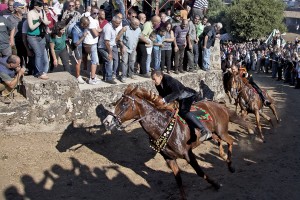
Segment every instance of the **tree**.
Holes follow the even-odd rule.
[[[220,22],[224,21],[224,17],[226,8],[222,0],[209,0],[209,5],[208,12],[209,22],[212,23]]]
[[[235,0],[232,4],[230,8],[226,11],[226,15],[227,29],[234,37],[240,40],[247,40],[253,38],[260,38],[265,36],[271,33],[274,29],[278,29],[283,32],[286,28],[283,22],[284,16],[284,10],[285,6],[282,0]]]

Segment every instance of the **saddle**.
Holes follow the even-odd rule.
[[[190,112],[192,112],[196,117],[199,121],[213,121],[213,120],[210,114],[205,110],[199,107],[194,104],[191,107]],[[176,116],[182,123],[186,124],[186,122],[183,118],[178,115],[178,114],[177,112]]]

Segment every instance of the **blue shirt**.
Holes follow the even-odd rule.
[[[131,53],[136,50],[137,45],[139,40],[139,38],[141,34],[141,29],[139,28],[135,29],[135,30],[133,29],[129,26],[125,27],[127,28],[126,30],[121,37],[121,40],[123,43],[127,48],[127,52],[130,53]]]
[[[164,40],[165,36],[162,36],[158,34],[157,33],[156,40],[153,42],[156,43],[162,44],[163,40]],[[153,46],[153,49],[156,50],[160,50],[160,47],[158,46]]]
[[[1,58],[0,59],[0,83],[3,82],[14,80],[12,79],[14,78],[16,74],[14,70],[7,68],[6,65],[8,57],[3,57]]]
[[[74,44],[78,42],[83,35],[83,34],[85,31],[86,30],[80,27],[80,22],[78,22],[77,24],[76,22],[76,26],[75,24],[72,30],[72,43]],[[77,46],[82,46],[82,41],[81,43]]]

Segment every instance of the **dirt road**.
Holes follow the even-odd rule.
[[[132,127],[124,132],[115,131],[110,134],[104,132],[103,127],[86,129],[80,128],[74,129],[71,124],[63,133],[37,133],[23,134],[22,130],[12,135],[0,135],[0,186],[1,192],[0,199],[10,200],[14,199],[55,200],[63,199],[72,200],[79,200],[83,199],[92,200],[149,200],[180,199],[179,192],[174,178],[161,156],[156,154],[149,146],[147,136],[139,126]],[[235,139],[235,143],[233,151],[233,164],[236,169],[236,173],[230,173],[227,169],[225,162],[219,158],[217,146],[210,140],[194,150],[199,162],[207,174],[224,185],[219,191],[215,191],[210,185],[196,175],[192,168],[183,159],[178,162],[182,170],[182,176],[186,191],[189,200],[199,199],[252,200],[300,200],[300,91],[271,79],[268,75],[261,74],[254,77],[263,88],[267,88],[276,101],[277,108],[282,122],[273,128],[263,120],[263,129],[267,143],[263,144],[258,140],[254,140],[242,129],[234,125],[230,125],[230,132]],[[274,117],[267,108],[266,110],[275,123]],[[253,121],[252,114],[249,120]]]

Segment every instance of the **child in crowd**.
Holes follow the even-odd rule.
[[[165,38],[166,33],[166,29],[165,27],[161,27],[159,30],[155,40],[153,43],[154,62],[154,70],[158,70],[160,69],[161,55],[161,47],[163,47],[163,43]]]
[[[151,56],[153,47],[153,43],[156,39],[157,36],[155,32],[153,31],[150,35],[148,40],[149,44],[144,45],[146,46],[147,55],[146,64],[146,70],[148,74],[150,72]]]

